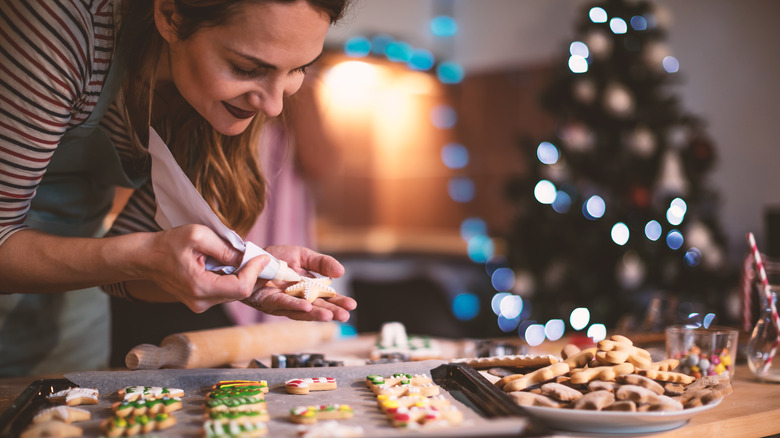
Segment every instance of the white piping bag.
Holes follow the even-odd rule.
[[[285,261],[279,260],[252,242],[246,242],[234,231],[223,224],[189,180],[155,130],[150,127],[149,140],[149,150],[151,157],[151,177],[157,205],[155,220],[163,230],[187,224],[199,224],[207,226],[224,239],[244,255],[239,267],[221,265],[216,259],[209,257],[206,261],[206,268],[211,271],[229,274],[241,269],[249,260],[260,255],[268,255],[271,260],[259,275],[261,279],[280,281],[300,281],[302,277],[286,265]]]

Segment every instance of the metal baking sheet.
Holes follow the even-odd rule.
[[[266,398],[271,419],[268,423],[270,437],[298,437],[302,426],[289,421],[289,410],[297,406],[333,403],[348,404],[356,411],[352,419],[342,421],[346,425],[362,427],[364,437],[421,436],[518,436],[528,432],[527,421],[522,411],[502,391],[497,391],[471,368],[462,364],[449,364],[442,361],[431,360],[416,362],[325,368],[263,369],[214,369],[89,372],[70,373],[58,381],[41,381],[27,388],[10,408],[0,418],[1,437],[16,436],[30,421],[35,412],[49,405],[45,395],[72,385],[99,389],[100,403],[84,407],[92,412],[92,420],[76,424],[83,427],[85,436],[101,436],[100,423],[111,415],[111,405],[118,400],[117,390],[130,386],[164,386],[185,390],[184,407],[175,413],[178,423],[174,427],[153,434],[157,436],[198,437],[202,435],[205,396],[211,386],[221,380],[267,380],[270,388]],[[419,429],[411,430],[394,428],[377,407],[375,395],[365,386],[365,377],[370,374],[390,375],[397,372],[428,374],[444,389],[443,394],[460,408],[464,415],[464,423],[456,427]],[[312,392],[306,395],[288,395],[283,385],[286,380],[307,377],[335,377],[338,383],[337,390]]]

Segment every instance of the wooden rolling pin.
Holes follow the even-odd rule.
[[[159,347],[151,344],[141,344],[130,350],[125,359],[126,366],[133,370],[169,368],[178,368],[182,369],[220,367],[225,365],[247,363],[253,359],[271,355],[296,352],[333,339],[337,329],[337,323],[329,322],[281,321],[173,334],[164,338]]]

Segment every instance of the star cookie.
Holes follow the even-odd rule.
[[[306,277],[302,277],[300,281],[288,287],[284,291],[289,295],[306,299],[307,301],[312,302],[319,297],[324,298],[329,298],[334,296],[338,293],[330,286],[332,279],[328,277],[320,277],[316,278]]]

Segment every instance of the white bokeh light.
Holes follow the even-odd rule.
[[[588,70],[588,65],[587,61],[584,57],[577,55],[572,55],[569,59],[568,63],[570,70],[574,73],[586,73]]]
[[[544,164],[550,165],[558,162],[559,156],[559,152],[557,148],[552,143],[544,141],[540,143],[537,149],[537,156],[540,161]]]
[[[586,210],[589,215],[594,218],[600,218],[605,214],[606,206],[604,201],[599,195],[594,195],[589,198],[586,202]]]
[[[607,13],[603,8],[599,7],[594,7],[589,10],[589,17],[593,23],[605,23],[608,17]]]
[[[541,180],[536,184],[534,191],[534,195],[538,202],[545,204],[552,204],[555,200],[557,191],[553,183],[549,181],[545,180]]]
[[[617,222],[612,228],[611,233],[611,237],[614,242],[619,245],[624,246],[628,241],[630,236],[630,232],[627,226],[621,222]]]
[[[622,18],[615,17],[610,20],[609,24],[611,31],[615,34],[625,34],[628,27],[626,23]]]
[[[585,58],[589,57],[589,49],[585,43],[579,41],[575,41],[570,44],[570,55],[575,56],[579,56]]]
[[[604,324],[593,324],[588,328],[587,332],[587,336],[594,342],[598,342],[606,338],[607,332],[606,328]]]
[[[508,319],[514,319],[518,317],[522,311],[523,305],[523,301],[521,297],[514,295],[509,294],[502,299],[499,306],[500,311],[500,315],[501,315]]]
[[[645,234],[648,239],[652,241],[657,241],[662,234],[662,228],[659,222],[655,221],[656,220],[651,220],[646,224],[645,229]]]
[[[524,337],[529,346],[537,346],[543,343],[545,339],[545,327],[540,324],[531,324],[525,329]]]
[[[565,324],[563,320],[559,319],[551,319],[546,323],[544,327],[544,331],[546,336],[548,340],[554,341],[559,339],[563,336],[565,329]]]
[[[580,330],[586,327],[590,320],[590,311],[586,308],[581,307],[573,310],[570,315],[570,324],[574,330]]]

